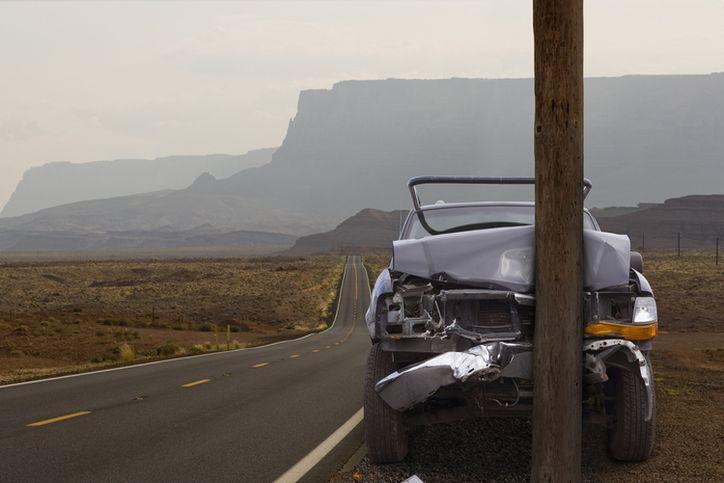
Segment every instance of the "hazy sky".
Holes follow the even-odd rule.
[[[532,77],[532,1],[480,1],[471,3],[367,2],[209,3],[142,2],[20,3],[0,2],[0,204],[4,203],[27,167],[59,160],[79,162],[127,157],[153,157],[173,154],[234,153],[280,144],[302,88],[328,88],[337,80],[383,78]],[[586,1],[585,75],[592,76],[644,73],[704,73],[724,71],[724,0],[590,0]]]

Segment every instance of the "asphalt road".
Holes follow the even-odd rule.
[[[0,386],[0,481],[255,481],[292,480],[323,481],[336,471],[362,443],[361,419],[363,372],[369,341],[363,318],[369,299],[368,279],[360,258],[351,256],[346,264],[336,321],[327,331],[304,338],[263,347],[198,356],[17,385]]]

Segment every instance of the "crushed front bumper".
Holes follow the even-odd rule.
[[[477,345],[463,352],[452,351],[443,353],[390,374],[377,382],[375,389],[383,400],[391,407],[399,411],[404,411],[428,399],[441,388],[456,384],[489,382],[504,377],[533,381],[532,360],[532,345],[527,342],[508,342],[496,341]],[[651,418],[653,407],[653,392],[651,367],[641,350],[632,342],[621,339],[589,339],[584,342],[583,351],[586,371],[593,376],[594,380],[601,382],[606,380],[606,362],[612,355],[621,351],[625,354],[628,362],[636,365],[647,392],[647,422]]]

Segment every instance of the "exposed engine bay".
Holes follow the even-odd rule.
[[[533,368],[537,357],[555,355],[535,352],[536,326],[549,321],[536,321],[535,252],[536,229],[535,202],[484,201],[422,204],[417,188],[426,185],[534,185],[534,178],[422,176],[407,181],[413,205],[394,245],[392,261],[376,280],[366,321],[372,343],[365,378],[365,433],[370,459],[376,462],[399,462],[408,452],[406,429],[420,425],[480,417],[532,416],[535,385]],[[631,249],[628,236],[602,232],[593,214],[583,209],[582,308],[580,330],[582,387],[561,389],[580,391],[583,417],[607,427],[610,455],[621,461],[643,461],[651,455],[655,431],[655,398],[653,374],[648,355],[658,328],[657,308],[651,287],[643,274],[643,258]],[[583,179],[583,197],[592,189],[591,181]],[[563,247],[560,256],[567,256]]]
[[[465,411],[529,408],[532,391],[533,338],[535,322],[533,227],[516,227],[473,231],[395,242],[393,263],[377,278],[367,319],[370,336],[381,343],[384,350],[392,352],[399,369],[376,382],[376,391],[393,409],[405,411],[459,396],[465,400]],[[585,237],[584,293],[585,323],[593,326],[632,328],[639,297],[651,298],[651,289],[643,275],[630,268],[628,237],[587,230]],[[586,380],[592,384],[606,381],[606,362],[637,365],[651,397],[649,368],[639,346],[622,338],[586,338],[584,346]],[[608,330],[594,336],[618,335]]]

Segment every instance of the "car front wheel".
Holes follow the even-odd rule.
[[[609,429],[609,452],[614,459],[622,461],[644,461],[650,457],[654,441],[656,412],[655,393],[652,399],[652,415],[649,421],[645,421],[647,410],[647,397],[645,384],[638,373],[638,368],[627,369],[619,368],[611,374],[614,404],[613,412],[614,420]]]
[[[375,383],[395,370],[391,353],[383,351],[379,343],[372,345],[368,358],[365,381],[364,400],[364,423],[366,443],[368,448],[368,456],[373,463],[387,463],[398,462],[404,459],[408,451],[408,441],[403,422],[403,415],[386,404],[375,391]]]

